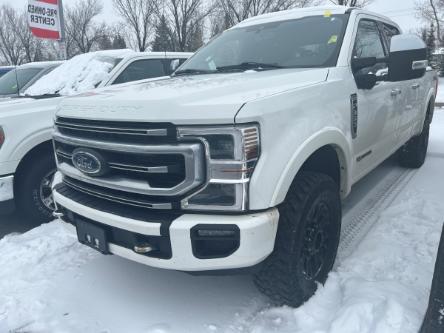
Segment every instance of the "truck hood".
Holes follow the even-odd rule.
[[[245,103],[287,91],[322,82],[326,80],[328,75],[328,68],[320,69],[283,69],[257,72],[249,71],[239,73],[184,76],[175,77],[154,81],[137,83],[129,85],[104,88],[80,95],[65,98],[61,104],[58,116],[77,117],[88,119],[134,121],[172,122],[178,124],[191,124],[232,123],[237,113]]]
[[[48,114],[48,117],[53,118],[57,107],[59,102],[60,102],[61,98],[57,98],[38,99],[28,98],[18,98],[10,99],[6,101],[0,102],[0,121],[10,117],[15,117],[19,115],[30,114],[47,110]]]

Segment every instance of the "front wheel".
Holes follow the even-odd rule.
[[[255,276],[255,283],[260,291],[269,297],[278,305],[300,306],[315,293],[318,283],[324,284],[336,258],[340,238],[341,220],[341,204],[338,186],[333,179],[326,175],[312,172],[301,172],[294,181],[285,201],[279,209],[280,214],[278,230],[273,253],[266,259],[261,269]]]
[[[30,219],[36,223],[42,223],[50,221],[55,207],[54,201],[52,196],[51,185],[56,169],[54,159],[51,155],[47,155],[33,161],[26,166],[18,180],[17,192],[17,204],[19,211],[19,213]]]

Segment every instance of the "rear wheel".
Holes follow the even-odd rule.
[[[430,128],[430,123],[426,120],[421,134],[410,139],[401,149],[399,153],[399,159],[401,166],[409,168],[420,168],[424,164],[426,157],[428,148]]]
[[[18,180],[18,185],[16,189],[17,197],[17,205],[19,209],[19,213],[37,223],[49,222],[52,218],[52,213],[55,208],[55,206],[51,190],[51,185],[56,169],[54,159],[52,155],[48,154],[32,161],[22,170]]]
[[[324,284],[328,275],[333,266],[336,256],[339,243],[341,220],[341,204],[338,187],[334,180],[327,175],[310,172],[302,172],[296,178],[284,202],[279,209],[280,215],[279,224],[274,251],[265,261],[261,269],[255,276],[255,282],[259,290],[269,297],[279,305],[299,306],[312,296],[316,290],[318,283]]]

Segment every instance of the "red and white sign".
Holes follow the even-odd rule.
[[[33,35],[37,37],[47,39],[58,40],[62,39],[61,22],[60,0],[28,0],[28,23]]]

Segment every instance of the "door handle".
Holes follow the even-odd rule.
[[[413,84],[412,87],[412,89],[416,90],[416,89],[420,88],[420,84]]]
[[[401,94],[402,93],[401,89],[393,89],[391,92],[391,96],[396,97],[396,96]]]

